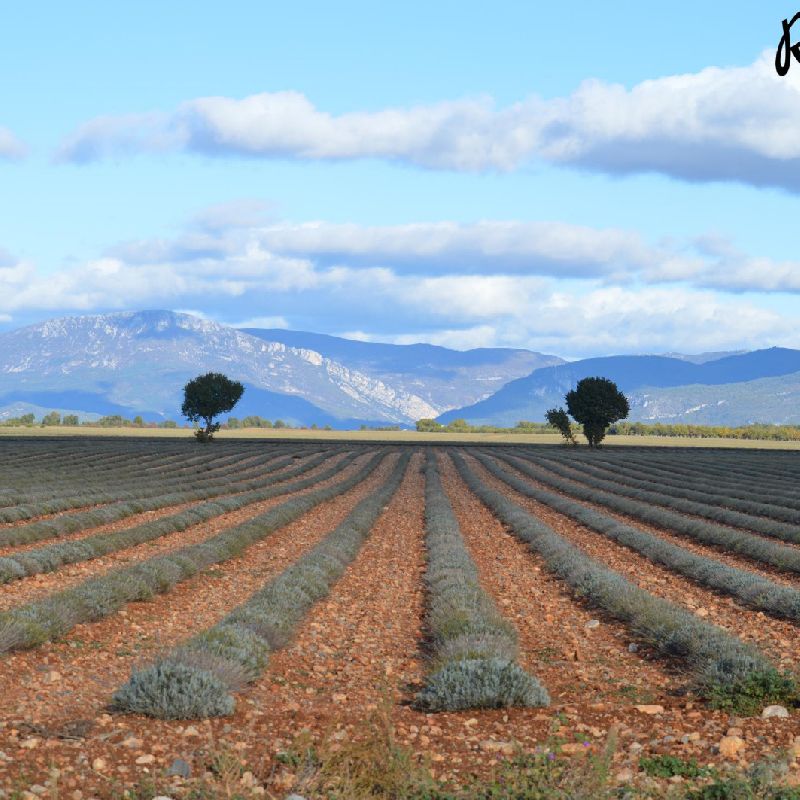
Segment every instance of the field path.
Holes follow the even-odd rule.
[[[418,651],[422,634],[424,557],[422,544],[424,500],[423,456],[418,451],[412,458],[400,488],[376,522],[366,543],[327,597],[315,605],[301,625],[295,639],[288,647],[274,654],[263,680],[256,684],[248,695],[256,707],[264,710],[253,732],[259,740],[274,742],[276,749],[290,741],[292,732],[307,726],[317,737],[337,730],[346,732],[384,699],[397,705],[409,697],[405,685],[419,683],[423,674]]]
[[[482,587],[494,598],[500,610],[518,629],[520,652],[517,662],[538,677],[551,695],[552,706],[544,709],[513,709],[480,712],[478,738],[473,740],[476,759],[480,760],[480,741],[492,738],[519,742],[531,748],[554,732],[570,740],[573,734],[583,732],[591,739],[602,740],[614,724],[622,727],[623,742],[642,737],[646,718],[633,708],[636,703],[659,704],[669,709],[668,713],[680,713],[681,699],[673,694],[680,686],[683,678],[661,665],[627,649],[631,639],[623,627],[607,623],[591,630],[585,626],[597,613],[577,602],[562,582],[546,570],[541,559],[525,544],[505,530],[504,526],[466,487],[448,457],[440,453],[438,460],[443,486],[449,498],[468,549],[477,566]],[[554,724],[555,714],[561,714],[562,724]],[[440,714],[437,719],[460,715]]]

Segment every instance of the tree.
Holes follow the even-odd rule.
[[[138,427],[142,427],[144,425],[144,421],[141,415],[138,415],[133,418],[133,425]]]
[[[575,389],[568,392],[565,397],[568,413],[583,426],[583,431],[591,447],[597,447],[604,437],[609,425],[627,417],[630,410],[628,401],[613,381],[600,377],[591,377],[580,380]]]
[[[79,426],[79,417],[76,415],[68,414],[63,417],[62,422],[62,426]]]
[[[563,408],[554,408],[546,411],[545,417],[548,424],[557,429],[568,443],[573,445],[577,444],[568,414]]]
[[[231,380],[221,373],[209,372],[190,381],[184,386],[184,400],[181,411],[193,424],[201,420],[205,424],[195,432],[198,441],[205,442],[210,441],[221,425],[212,421],[217,415],[232,410],[243,394],[245,388],[241,383]]]
[[[443,430],[443,425],[434,419],[428,418],[424,418],[416,421],[416,430],[420,432],[434,432]]]
[[[45,415],[42,420],[42,426],[57,426],[61,424],[61,414],[57,411],[52,411]]]
[[[446,427],[446,431],[449,432],[463,433],[470,432],[470,427],[466,420],[462,418],[458,418],[449,422]]]
[[[107,415],[98,419],[94,424],[100,427],[124,427],[131,424],[130,420],[125,419],[120,415]]]

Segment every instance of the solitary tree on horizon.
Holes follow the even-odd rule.
[[[213,420],[217,415],[232,410],[243,394],[245,388],[240,382],[231,380],[221,373],[209,372],[191,380],[184,386],[184,399],[181,411],[191,422],[203,421],[204,425],[194,432],[199,442],[209,442],[221,425]]]
[[[602,377],[588,377],[579,381],[575,389],[568,392],[565,397],[568,413],[581,425],[590,447],[597,447],[606,434],[607,429],[611,424],[627,417],[630,410],[628,400],[613,381]]]

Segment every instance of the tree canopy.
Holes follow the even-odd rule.
[[[548,424],[558,430],[569,444],[576,445],[577,443],[574,436],[568,414],[563,408],[553,408],[546,411],[545,417]]]
[[[203,421],[204,425],[195,432],[199,441],[208,442],[221,425],[213,421],[217,415],[232,410],[244,392],[244,387],[239,381],[233,381],[221,373],[209,372],[191,380],[184,386],[184,401],[182,405],[182,413],[192,422]]]
[[[613,381],[600,377],[588,377],[579,381],[575,389],[568,392],[565,397],[568,413],[581,425],[590,447],[595,447],[601,442],[611,424],[627,417],[630,410],[628,400]]]

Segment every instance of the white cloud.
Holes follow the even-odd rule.
[[[351,331],[348,337],[408,343],[422,341],[460,348],[501,345],[530,348],[570,356],[611,353],[742,349],[777,344],[800,347],[800,314],[774,311],[736,293],[756,286],[762,291],[800,291],[800,266],[744,255],[727,240],[710,235],[686,242],[651,247],[632,232],[595,230],[552,223],[501,222],[470,225],[441,224],[373,228],[324,224],[244,227],[190,228],[176,239],[121,246],[99,258],[49,274],[6,253],[0,258],[0,321],[66,313],[149,308],[189,309],[207,318],[244,327],[287,327],[323,332]]]
[[[800,331],[796,327],[800,319],[796,316],[782,315],[749,302],[721,298],[714,293],[696,291],[674,287],[633,289],[615,287],[593,289],[578,293],[567,293],[556,290],[542,300],[527,320],[522,320],[524,335],[542,344],[542,349],[575,355],[627,352],[649,352],[745,349],[775,345],[800,346]],[[510,340],[509,332],[501,333],[505,341]]]
[[[59,158],[79,162],[139,152],[187,151],[217,156],[232,155],[265,158],[330,159],[380,158],[429,168],[466,171],[515,170],[535,159],[614,174],[656,171],[687,180],[732,180],[800,191],[800,139],[794,134],[800,126],[800,80],[793,69],[784,79],[777,76],[769,52],[747,67],[710,67],[699,72],[644,81],[631,88],[594,80],[585,81],[569,96],[545,100],[534,96],[500,109],[488,98],[450,100],[424,106],[331,114],[318,109],[299,92],[262,93],[243,98],[209,97],[187,101],[172,112],[97,118],[84,124],[61,145]]]
[[[290,329],[289,321],[284,316],[261,316],[251,318],[231,324],[235,327],[240,328],[284,329]]]
[[[245,198],[214,205],[204,209],[194,217],[193,223],[200,229],[211,233],[238,228],[250,228],[267,222],[271,212],[271,206],[262,200]]]
[[[467,328],[457,329],[445,329],[409,334],[401,334],[390,337],[391,342],[398,344],[412,344],[421,342],[461,350],[496,346],[497,338],[497,331],[492,325],[478,325]]]
[[[261,276],[270,271],[277,287],[312,288],[321,280],[336,281],[339,269],[371,269],[373,280],[380,281],[385,274],[437,276],[458,275],[519,275],[604,281],[608,285],[682,283],[725,291],[800,292],[800,261],[780,261],[743,254],[730,240],[710,234],[690,240],[650,244],[633,230],[594,228],[555,222],[485,221],[469,224],[449,222],[380,226],[324,223],[279,223],[250,227],[236,223],[228,228],[189,230],[172,240],[138,241],[111,248],[107,255],[135,265],[160,262],[196,264],[198,270],[217,269],[222,262],[227,270],[243,278],[253,270]]]
[[[297,225],[277,224],[263,227],[253,232],[265,246],[274,251],[333,262],[342,261],[352,264],[381,264],[405,270],[480,271],[507,271],[581,277],[654,265],[665,257],[645,244],[637,233],[616,229],[600,229],[555,222],[480,221],[471,225],[448,222],[384,226],[366,226],[317,222]]]
[[[0,126],[0,159],[18,160],[27,154],[27,147],[6,127]]]
[[[105,158],[129,156],[143,150],[150,152],[166,152],[181,148],[182,142],[180,132],[176,130],[168,115],[159,113],[143,113],[98,117],[84,124],[71,136],[65,139],[56,158],[81,163]]]

